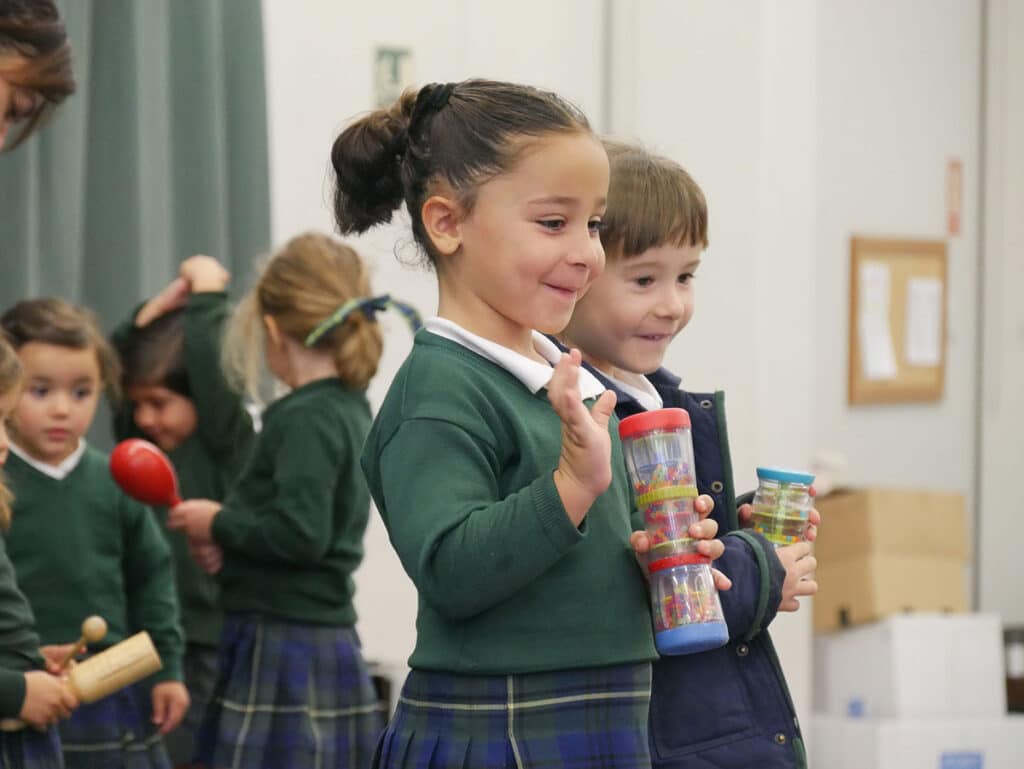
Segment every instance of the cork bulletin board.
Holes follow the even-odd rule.
[[[945,375],[947,247],[944,241],[883,239],[854,236],[851,240],[848,402],[853,405],[889,403],[938,401],[942,399]]]

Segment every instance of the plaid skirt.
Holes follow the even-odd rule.
[[[40,732],[30,727],[16,732],[0,732],[0,769],[64,769],[60,742],[56,728],[52,727],[45,732]]]
[[[379,743],[374,765],[379,768],[430,769],[641,769],[651,767],[648,743],[648,714],[651,684],[651,665],[644,663],[553,672],[502,676],[471,676],[413,670],[403,688],[396,712]]]
[[[59,729],[65,764],[68,769],[170,769],[170,764],[158,728],[152,722],[151,684],[143,682],[125,688],[95,703],[79,705],[68,720],[60,722]]]
[[[315,626],[281,622],[258,616],[226,615],[218,665],[218,679],[208,711],[197,735],[198,754],[196,762],[210,769],[292,769],[298,767],[321,769],[361,769],[368,766],[383,725],[383,706],[378,700],[360,650],[359,640],[354,628]]]

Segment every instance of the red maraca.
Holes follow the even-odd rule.
[[[169,459],[158,447],[146,440],[134,438],[125,440],[118,444],[110,455],[110,470],[115,481],[127,495],[146,504],[173,507],[181,503],[176,473]]]

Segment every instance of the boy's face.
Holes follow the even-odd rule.
[[[195,431],[197,424],[197,412],[191,399],[160,385],[134,385],[126,389],[126,394],[133,404],[133,417],[136,424],[143,433],[166,453],[175,450]]]
[[[585,296],[578,302],[565,334],[572,344],[579,346],[585,360],[613,377],[620,371],[643,375],[659,369],[670,341],[688,324],[694,310],[693,277],[700,263],[702,245],[677,246],[669,244],[654,247],[636,256],[609,260],[604,271],[594,282]]]
[[[37,461],[57,466],[75,451],[94,418],[101,391],[100,369],[96,351],[92,348],[77,349],[39,342],[28,342],[17,350],[24,370],[24,386],[10,423],[12,437],[16,445]]]

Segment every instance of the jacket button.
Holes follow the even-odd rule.
[[[786,735],[782,733],[777,733],[774,737],[775,742],[780,745],[785,745],[787,740]]]
[[[724,484],[720,481],[713,481],[710,487],[713,493],[721,493],[724,489]]]
[[[713,405],[712,400],[705,399],[700,401],[700,406],[704,409],[711,409]]]
[[[739,644],[736,649],[737,656],[744,657],[749,654],[749,646],[746,644]]]

